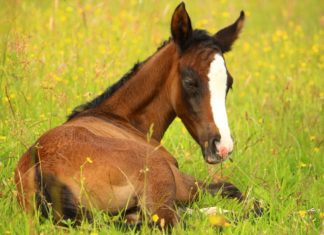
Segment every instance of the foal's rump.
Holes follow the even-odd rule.
[[[49,202],[53,211],[54,219],[58,220],[62,218],[77,218],[83,213],[78,209],[83,208],[87,211],[94,209],[103,210],[112,213],[137,206],[142,195],[146,184],[150,185],[150,181],[161,181],[161,187],[164,181],[172,179],[172,173],[165,158],[161,157],[158,150],[144,141],[140,142],[132,140],[98,136],[84,127],[63,125],[47,132],[22,157],[16,172],[15,179],[19,192],[21,204],[29,210],[34,210],[32,201],[34,197],[43,214],[47,214]]]

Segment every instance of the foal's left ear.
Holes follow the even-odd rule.
[[[185,4],[183,2],[178,5],[173,14],[171,22],[171,31],[174,42],[179,46],[181,50],[184,50],[186,45],[187,40],[189,39],[192,33],[192,29],[191,22],[190,18],[185,8]]]
[[[241,11],[240,14],[239,18],[231,25],[222,29],[215,34],[214,36],[219,44],[223,53],[225,53],[231,50],[231,47],[235,41],[238,37],[241,30],[243,28],[245,16],[244,11]]]

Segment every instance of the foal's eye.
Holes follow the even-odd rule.
[[[198,93],[199,95],[200,82],[200,78],[198,74],[192,69],[188,67],[182,67],[181,72],[181,80],[183,88],[186,94],[192,96],[196,96]]]
[[[184,78],[183,78],[182,82],[185,89],[190,92],[195,92],[198,88],[198,82],[196,81],[197,80],[190,77],[186,77]]]

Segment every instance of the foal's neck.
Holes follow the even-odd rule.
[[[158,51],[144,63],[140,65],[137,72],[107,100],[97,107],[101,112],[112,114],[122,118],[144,134],[151,133],[153,138],[158,141],[161,140],[166,130],[176,116],[170,101],[169,93],[170,85],[172,78],[176,72],[177,66],[177,54],[175,45],[171,42],[170,42]]]

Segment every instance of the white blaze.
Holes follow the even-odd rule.
[[[233,149],[233,141],[231,137],[230,130],[228,123],[227,115],[226,110],[225,103],[227,84],[227,73],[225,65],[223,58],[220,54],[215,54],[214,60],[210,63],[210,69],[208,74],[209,82],[209,87],[211,99],[211,107],[214,121],[216,125],[219,130],[221,137],[220,143],[216,145],[218,150],[224,149],[228,152],[231,152]]]

